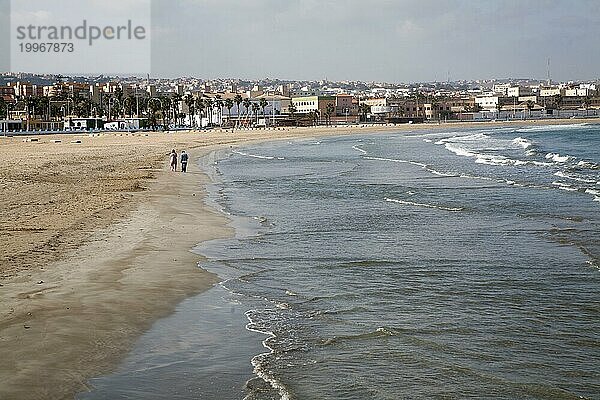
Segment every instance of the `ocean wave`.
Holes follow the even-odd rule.
[[[422,168],[426,168],[428,166],[425,164],[413,161],[398,159],[394,159],[378,157],[363,157],[363,158],[368,160],[383,161],[399,163],[405,163],[422,167]]]
[[[434,141],[430,139],[423,139],[423,142],[430,143],[431,143]]]
[[[449,177],[455,177],[458,175],[442,172],[434,169],[426,164],[413,161],[397,159],[384,158],[378,157],[362,157],[365,159],[370,160],[383,161],[399,163],[404,163],[413,165],[418,166],[433,174],[438,176]]]
[[[593,162],[581,160],[576,164],[578,167],[590,169],[600,169],[600,165],[597,164]]]
[[[495,155],[479,153],[465,148],[457,144],[449,143],[445,143],[445,148],[456,155],[461,156],[475,158],[475,162],[479,164],[483,164],[495,166],[508,166],[510,165],[515,166],[532,165],[541,166],[553,166],[553,163],[528,160],[523,160],[515,159],[500,155]]]
[[[365,307],[361,306],[350,307],[352,308],[342,309],[337,309],[329,310],[331,309],[316,312],[315,315],[338,315],[355,313],[360,312],[365,312],[369,310]]]
[[[248,157],[261,159],[272,160],[285,160],[285,158],[283,157],[266,156],[258,155],[247,153],[241,151],[233,150],[232,152],[236,154]]]
[[[274,354],[275,350],[269,346],[269,340],[276,338],[276,335],[271,331],[259,329],[257,324],[252,316],[257,310],[248,310],[245,314],[249,322],[246,326],[247,330],[258,333],[263,334],[269,337],[262,342],[263,347],[270,351],[259,354],[252,358],[251,363],[254,368],[254,373],[261,379],[268,384],[275,390],[278,392],[281,400],[291,400],[291,395],[283,383],[273,375],[271,371],[263,368],[263,363],[266,358]]]
[[[599,197],[600,195],[600,190],[590,189],[589,188],[585,190],[585,193],[595,195],[597,197]]]
[[[424,203],[419,203],[397,199],[385,198],[385,201],[394,203],[414,206],[427,208],[438,209],[453,212],[459,212],[464,210],[464,208],[458,208],[448,207],[430,204]]]
[[[526,139],[521,137],[516,137],[518,138],[513,139],[512,142],[513,143],[520,146],[524,149],[526,150],[534,144],[530,141]]]
[[[531,149],[525,152],[526,155],[530,157],[536,156],[539,153],[535,150]]]
[[[461,174],[460,176],[461,178],[470,179],[480,180],[493,181],[494,179],[489,177],[477,176],[473,175]]]
[[[457,142],[477,142],[482,140],[489,139],[489,136],[482,132],[478,132],[478,133],[467,135],[455,136],[447,138],[442,139],[435,142],[436,145],[440,145],[452,142],[452,143]]]
[[[446,149],[455,154],[459,156],[472,157],[476,157],[480,154],[475,152],[474,152],[454,143],[446,143],[448,142],[444,143]]]
[[[427,167],[424,167],[427,171],[433,174],[438,176],[449,177],[456,177],[459,175],[447,173],[438,171],[430,167],[426,166]]]
[[[523,133],[530,132],[538,132],[553,131],[557,131],[569,129],[579,129],[584,127],[588,125],[587,123],[583,123],[579,124],[574,124],[554,125],[536,126],[520,128],[515,131]]]
[[[504,156],[487,155],[483,154],[477,154],[475,162],[479,164],[483,164],[499,166],[505,166],[509,165],[518,166],[528,165],[545,166],[551,166],[554,164],[549,163],[534,161],[514,159]]]
[[[559,189],[569,191],[578,191],[578,189],[567,183],[556,181],[552,182],[552,185],[557,186]]]
[[[322,345],[324,346],[336,344],[344,341],[363,340],[374,339],[393,336],[396,334],[392,329],[385,327],[379,327],[373,331],[352,335],[336,336],[326,339],[322,341]]]
[[[352,150],[353,149],[362,153],[363,154],[368,154],[366,153],[368,152],[363,149],[355,145],[356,146],[352,146]]]
[[[570,175],[562,171],[558,171],[553,175],[563,178],[580,182],[587,183],[596,183],[596,180],[581,178]]]
[[[557,153],[547,153],[545,157],[546,158],[558,163],[564,163],[572,159],[574,158],[568,155],[564,156],[563,156]]]

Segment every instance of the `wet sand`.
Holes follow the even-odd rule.
[[[304,128],[270,131],[211,132],[120,136],[112,134],[96,137],[67,135],[39,137],[40,142],[22,142],[23,137],[0,138],[0,317],[0,399],[71,399],[76,391],[85,390],[86,379],[111,370],[131,347],[136,338],[157,319],[172,312],[178,302],[215,284],[219,278],[198,268],[199,257],[189,251],[196,243],[232,234],[225,217],[205,206],[203,185],[209,180],[194,164],[196,158],[221,146],[233,146],[247,142],[333,135],[440,128],[453,130],[467,126],[483,126],[479,124],[416,125],[342,128]],[[169,172],[166,163],[171,148],[189,150],[191,161],[188,174]],[[577,123],[582,121],[568,120],[559,123]]]

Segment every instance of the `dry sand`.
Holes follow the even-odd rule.
[[[204,205],[204,185],[209,179],[195,166],[194,159],[219,147],[258,141],[373,132],[400,131],[438,128],[455,130],[472,124],[439,124],[343,128],[302,128],[268,131],[153,133],[146,136],[105,134],[99,137],[68,135],[39,137],[40,142],[22,142],[23,137],[0,138],[0,300],[0,399],[71,399],[75,393],[85,389],[88,378],[110,371],[133,344],[134,340],[158,318],[172,312],[179,301],[216,284],[217,277],[196,267],[201,258],[189,251],[196,243],[232,234],[225,217]],[[173,148],[189,150],[192,159],[188,174],[168,172],[167,153]]]

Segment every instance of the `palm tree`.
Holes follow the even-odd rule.
[[[219,124],[222,125],[222,110],[224,103],[224,102],[220,95],[217,94],[215,98],[216,98],[215,103],[215,107],[217,108],[219,116]]]
[[[246,110],[246,117],[247,119],[250,114],[250,108],[252,103],[250,99],[248,98],[244,98],[243,100],[243,104]]]
[[[243,101],[242,97],[240,94],[236,94],[234,98],[234,102],[236,103],[237,107],[237,122],[241,121],[240,120],[240,105]]]
[[[256,121],[256,124],[258,124],[258,112],[260,109],[260,105],[258,103],[254,102],[253,104],[252,102],[252,108],[254,112]]]
[[[553,96],[555,106],[557,110],[557,116],[560,116],[560,111],[563,99],[563,97],[561,94],[557,94]]]
[[[432,118],[434,121],[437,113],[438,120],[442,121],[441,120],[441,113],[439,107],[440,109],[440,101],[437,99],[432,99],[430,103],[431,104]]]
[[[209,126],[213,125],[212,124],[212,115],[213,107],[214,103],[212,98],[209,97],[204,100],[204,103],[207,111],[208,121]]]
[[[178,93],[174,93],[171,97],[171,103],[173,111],[173,115],[175,124],[178,125],[180,121],[179,105],[182,100],[182,96]]]
[[[535,105],[535,103],[531,100],[527,100],[526,105],[526,106],[528,110],[528,115],[530,119],[531,117],[531,112]]]
[[[48,120],[49,118],[48,116],[49,98],[44,96],[45,97],[37,97],[37,101],[36,110],[38,111],[38,115],[43,116],[45,116]],[[0,110],[0,117],[1,119],[3,115],[1,111]]]
[[[415,100],[416,104],[416,116],[418,119],[419,115],[420,108],[419,105],[419,100],[423,100],[424,98],[424,96],[418,91],[416,91],[414,95]]]
[[[318,111],[311,111],[309,114],[309,118],[312,124],[313,125],[317,125],[318,121],[318,115],[319,117]]]
[[[263,118],[265,118],[265,109],[268,105],[268,104],[267,100],[263,97],[262,99],[261,97],[259,104],[262,109]]]
[[[161,109],[160,104],[160,102],[156,101],[150,101],[149,99],[148,106],[149,111],[148,122],[150,126],[151,126],[153,130],[157,130],[158,126],[158,113]]]
[[[127,113],[130,117],[134,115],[133,110],[136,104],[136,100],[134,96],[132,95],[130,95],[126,97],[124,101],[124,109],[125,109],[129,112]]]
[[[228,111],[228,122],[231,123],[231,108],[233,108],[234,103],[233,99],[229,98],[227,98],[226,100],[225,98],[224,104]]]
[[[195,110],[196,108],[200,117],[201,123],[200,121],[200,126],[202,129],[202,118],[205,107],[205,105],[204,100],[203,100],[201,95],[196,99],[195,104]]]
[[[169,116],[170,112],[172,109],[172,101],[170,97],[161,97],[163,109],[162,107],[162,110],[163,128],[168,130],[170,123]]]
[[[298,111],[293,103],[291,103],[288,108],[288,112],[293,120],[295,113]]]
[[[115,90],[115,96],[119,103],[119,104],[123,104],[123,99],[124,95],[123,90],[121,87],[117,87]]]
[[[331,116],[335,111],[335,107],[333,103],[328,103],[326,107],[326,117],[328,125],[331,125]]]
[[[586,111],[586,116],[588,116],[588,111],[591,104],[591,100],[590,96],[586,96],[582,102],[582,104],[584,108]]]
[[[195,102],[193,95],[189,93],[184,96],[184,101],[186,105],[188,108],[188,117],[190,125],[193,125],[194,121],[195,121],[194,116],[195,116],[194,112],[194,108]]]
[[[366,122],[367,118],[367,116],[371,111],[371,106],[365,103],[362,103],[359,108],[363,116],[364,121]],[[417,108],[418,110],[418,107]]]

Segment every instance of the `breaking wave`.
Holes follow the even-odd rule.
[[[438,209],[453,212],[459,212],[464,210],[464,208],[458,208],[448,207],[431,204],[414,202],[402,200],[389,198],[385,198],[385,201],[399,204],[408,205],[427,208]]]
[[[248,157],[260,159],[273,160],[285,160],[285,158],[284,157],[266,156],[253,154],[247,153],[241,151],[233,150],[232,152],[236,154]]]

